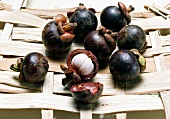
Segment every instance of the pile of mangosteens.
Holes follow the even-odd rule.
[[[118,1],[118,6],[109,6],[103,9],[100,15],[101,26],[98,27],[98,20],[95,14],[95,9],[91,8],[86,8],[81,2],[78,7],[72,9],[67,13],[67,17],[62,14],[58,14],[55,19],[47,23],[44,27],[42,31],[42,41],[46,49],[45,53],[47,57],[54,58],[59,55],[64,54],[66,55],[66,62],[67,66],[61,64],[60,67],[66,76],[62,80],[62,85],[65,86],[71,83],[70,89],[72,96],[78,101],[85,103],[92,103],[96,102],[101,95],[103,90],[103,84],[96,82],[91,81],[95,76],[100,68],[108,67],[112,75],[114,80],[118,81],[122,81],[126,82],[135,79],[145,68],[146,62],[144,58],[140,53],[144,52],[147,46],[146,37],[144,30],[140,26],[131,24],[131,17],[129,13],[135,9],[131,6],[127,7],[122,3]],[[48,62],[45,57],[38,53],[31,53],[26,56],[24,60],[20,61],[17,65],[12,65],[11,69],[20,71],[20,78],[27,80],[35,83],[43,81],[49,67]],[[73,42],[84,45],[84,49],[74,49],[70,51]],[[32,80],[35,78],[36,76],[36,80]],[[18,66],[21,68],[16,68]]]

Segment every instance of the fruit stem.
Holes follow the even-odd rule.
[[[135,8],[131,5],[127,8],[127,12],[129,13],[133,11],[134,11]]]
[[[62,85],[64,86],[70,82],[71,80],[72,82],[72,77],[70,76],[66,76],[66,78],[63,78],[62,81]]]
[[[106,33],[106,28],[104,26],[100,26],[98,29],[99,34],[103,35],[104,34]]]
[[[20,69],[17,64],[12,64],[10,67],[11,70],[18,72],[20,72]]]
[[[17,60],[17,64],[12,64],[10,67],[11,70],[18,72],[20,72],[23,59],[24,58],[18,58]]]

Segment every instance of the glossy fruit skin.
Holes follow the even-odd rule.
[[[47,51],[57,53],[61,53],[65,52],[69,50],[71,46],[73,41],[72,40],[67,42],[62,42],[60,38],[61,33],[60,35],[59,30],[57,26],[58,24],[54,21],[50,21],[50,22],[46,24],[42,32],[42,39],[43,43],[46,48]]]
[[[143,29],[140,27],[136,25],[130,25],[123,27],[119,32],[118,38],[117,40],[117,44],[120,49],[128,49],[126,50],[134,49],[138,49],[139,51],[142,50],[142,49],[144,46],[146,42],[146,35]]]
[[[84,45],[85,49],[90,51],[96,56],[98,61],[102,63],[99,64],[103,63],[108,60],[111,54],[116,47],[116,41],[114,46],[108,46],[111,45],[107,43],[104,36],[101,34],[100,34],[98,30],[93,30],[95,31],[90,31],[92,32],[88,33],[84,40]]]
[[[122,29],[126,24],[127,26],[127,22],[126,18],[119,8],[116,6],[109,6],[105,8],[104,8],[101,13],[100,17],[101,25],[107,28],[108,29],[112,30],[113,32],[117,32]]]
[[[70,89],[72,95],[75,99],[76,100],[82,103],[89,104],[91,104],[97,101],[100,97],[103,91],[103,84],[102,84],[98,82],[94,83],[96,82],[85,82],[87,83],[76,84],[78,85],[73,85]],[[95,89],[95,92],[90,91],[92,90],[94,91]]]
[[[109,63],[109,66],[110,72],[115,80],[128,81],[135,79],[139,74],[140,72],[140,65],[136,57],[131,51],[122,49],[117,51],[111,56]]]
[[[43,55],[37,52],[33,52],[28,54],[27,54],[23,60],[21,65],[21,69],[19,77],[31,83],[39,83],[43,82],[46,75],[48,71],[49,66],[48,61]]]
[[[97,18],[94,13],[86,9],[79,9],[81,10],[77,10],[70,18],[69,22],[72,23],[77,23],[76,29],[75,27],[73,34],[75,35],[74,39],[74,43],[75,42],[83,43],[85,36],[91,31],[96,29],[98,24],[98,22]]]

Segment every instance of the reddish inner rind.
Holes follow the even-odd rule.
[[[75,85],[73,85],[70,89],[71,92],[79,92],[87,90],[89,90],[91,94],[95,95],[96,94],[99,92],[101,86],[102,86],[104,85],[98,82],[97,83],[91,82],[86,82],[88,83],[83,83]]]

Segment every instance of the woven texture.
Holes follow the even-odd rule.
[[[133,111],[164,110],[167,119],[170,119],[170,78],[170,64],[169,60],[170,46],[170,34],[166,34],[163,30],[170,30],[170,19],[166,16],[160,14],[157,16],[152,12],[131,12],[132,20],[132,24],[136,24],[140,26],[145,30],[147,35],[146,38],[148,43],[147,48],[143,55],[146,59],[146,70],[141,73],[136,82],[127,83],[125,87],[121,88],[114,82],[108,68],[101,69],[94,78],[93,81],[104,83],[104,90],[102,95],[96,104],[88,106],[88,110],[84,110],[82,106],[78,106],[70,95],[70,91],[61,85],[62,80],[65,76],[60,68],[60,64],[66,64],[66,58],[62,58],[57,60],[48,59],[50,67],[44,82],[42,86],[37,88],[30,88],[27,84],[23,85],[17,80],[19,73],[10,70],[10,64],[16,64],[17,59],[26,55],[31,52],[39,52],[45,56],[45,49],[41,39],[41,33],[44,26],[49,20],[52,20],[57,13],[65,14],[70,9],[56,9],[52,10],[44,9],[26,9],[27,0],[16,0],[12,6],[2,3],[0,5],[1,8],[0,13],[0,21],[6,23],[2,31],[0,42],[0,109],[41,109],[42,119],[54,119],[53,112],[55,110],[70,112],[80,113],[80,119],[92,119],[92,114],[116,114],[116,119],[126,119],[128,114],[126,113]],[[71,50],[79,48],[84,48],[79,43],[72,43]],[[101,12],[97,12],[98,18]]]

